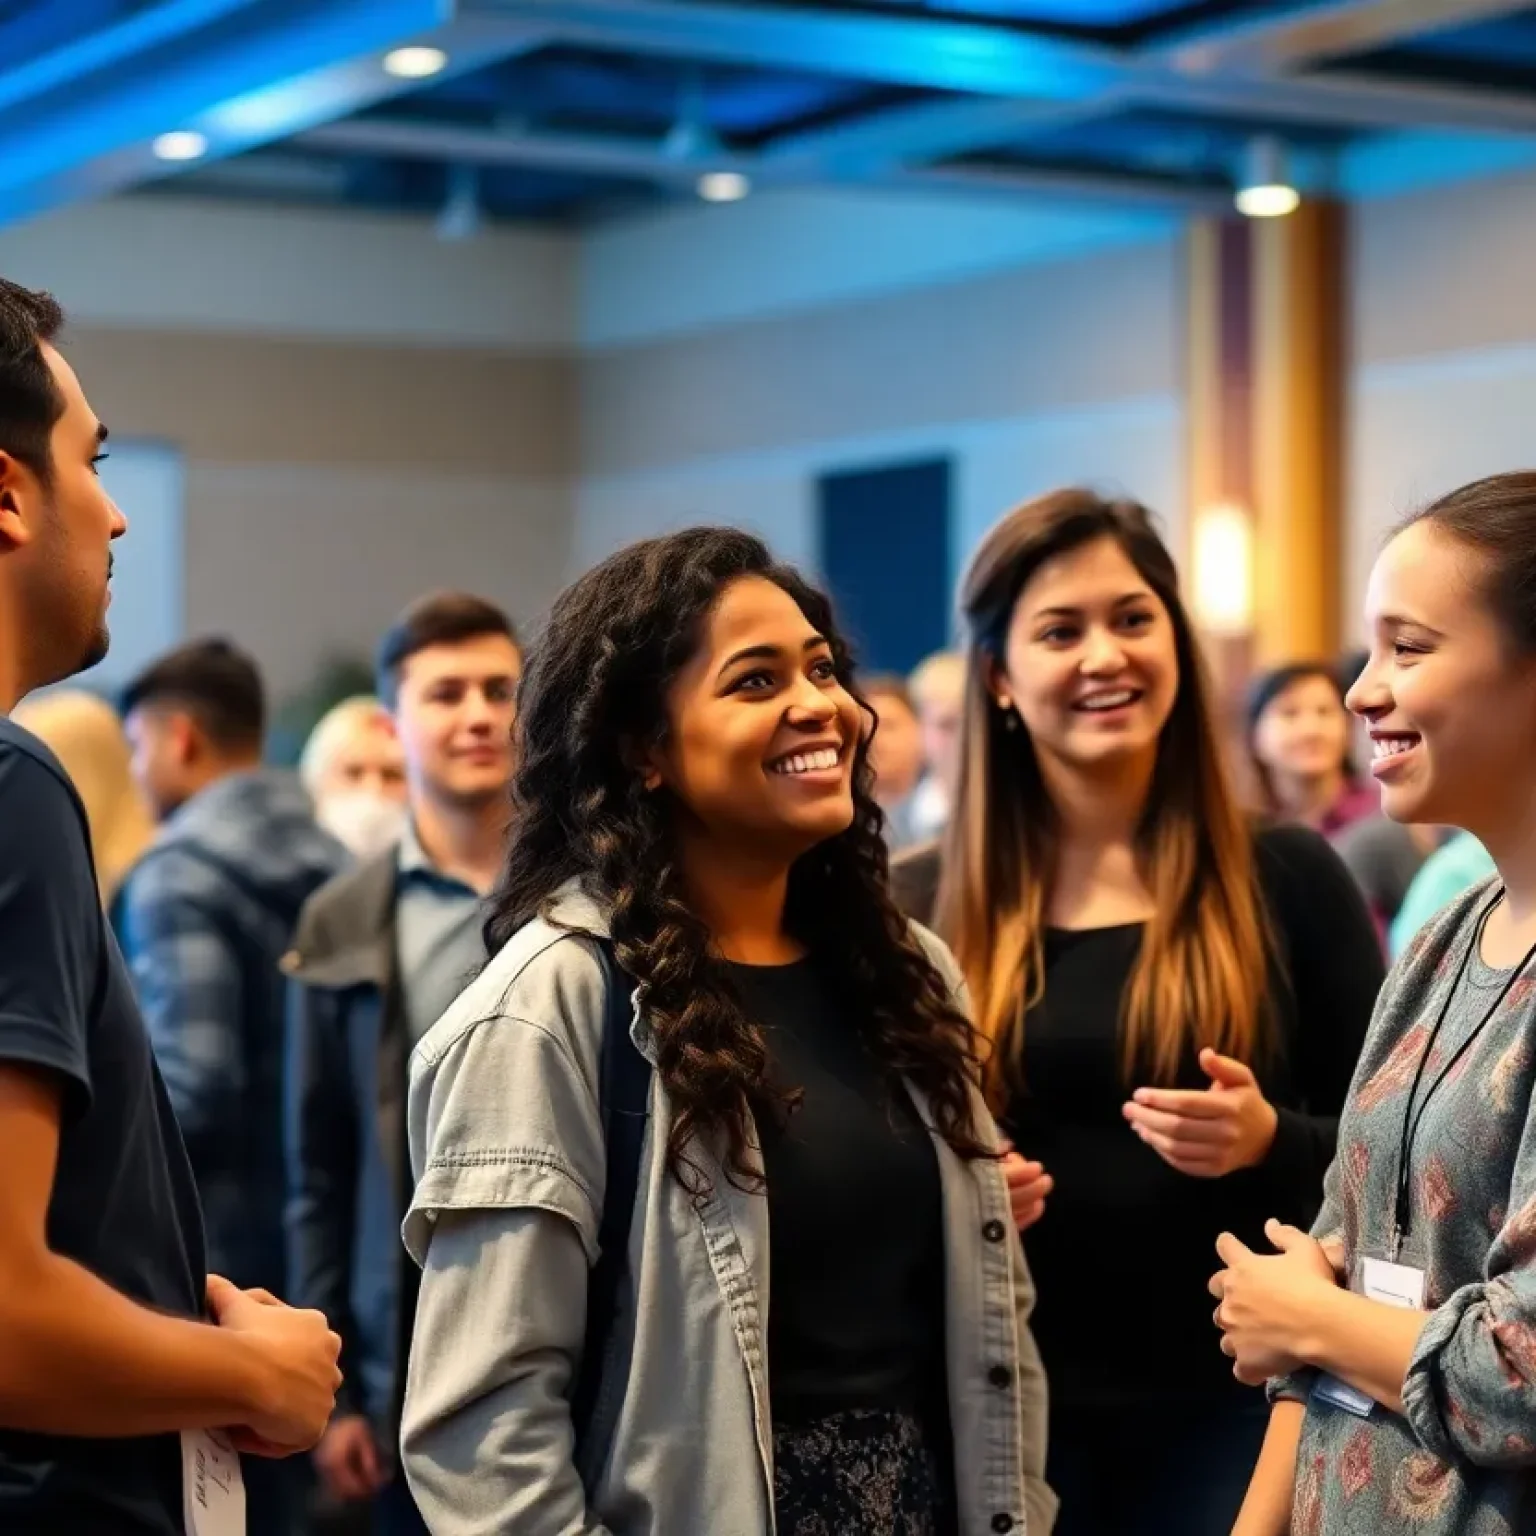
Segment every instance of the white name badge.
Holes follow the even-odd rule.
[[[183,1486],[183,1514],[186,1536],[246,1536],[246,1501],[239,1456],[227,1437],[215,1431],[184,1431],[181,1435]]]
[[[1413,1267],[1367,1257],[1361,1260],[1361,1290],[1366,1297],[1374,1301],[1404,1309],[1417,1310],[1423,1308],[1426,1282],[1425,1271]]]

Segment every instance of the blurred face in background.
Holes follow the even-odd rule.
[[[1180,682],[1176,638],[1169,612],[1116,540],[1105,536],[1044,561],[1024,585],[1008,626],[1003,663],[992,680],[994,696],[1008,698],[1015,707],[1049,783],[1051,771],[1092,772],[1156,756],[1160,735],[1172,711]]]
[[[958,786],[961,738],[965,696],[965,671],[963,657],[946,655],[929,661],[914,680],[913,700],[917,710],[925,769],[937,780],[947,797],[952,798]]]
[[[387,712],[374,700],[358,700],[339,705],[317,727],[305,752],[301,770],[314,803],[317,821],[359,858],[368,858],[397,842],[405,825],[407,792],[404,753]]]
[[[376,717],[359,719],[342,739],[337,742],[316,787],[315,794],[318,801],[351,794],[365,794],[403,804],[406,797],[405,755],[387,716],[381,709]]]
[[[521,671],[521,655],[515,643],[504,635],[490,634],[458,642],[429,646],[408,657],[402,665],[394,721],[412,796],[424,796],[444,806],[473,810],[505,797],[512,772],[516,690]]]
[[[1266,705],[1254,726],[1253,749],[1256,758],[1269,773],[1302,782],[1318,780],[1339,774],[1344,768],[1350,743],[1350,717],[1331,678],[1315,675],[1298,678]]]
[[[867,701],[878,716],[870,751],[870,759],[876,775],[875,797],[886,808],[899,805],[913,792],[921,776],[924,765],[923,737],[918,719],[905,695],[873,688],[866,693]]]
[[[131,765],[133,776],[157,820],[164,820],[201,789],[207,780],[208,743],[191,712],[166,703],[149,703],[130,712],[124,723],[132,754]]]

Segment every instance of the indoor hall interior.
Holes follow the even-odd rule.
[[[570,585],[634,543],[707,526],[746,531],[828,593],[878,718],[875,793],[897,863],[942,843],[960,788],[968,699],[965,573],[1007,513],[1066,487],[1146,508],[1177,570],[1233,795],[1256,827],[1309,826],[1353,879],[1384,964],[1494,866],[1471,833],[1384,816],[1368,729],[1344,704],[1378,641],[1365,614],[1372,569],[1399,522],[1463,484],[1531,466],[1536,367],[1536,7],[1523,0],[104,0],[0,0],[0,279],[55,294],[68,319],[59,343],[110,436],[100,478],[129,523],[113,550],[111,648],[95,666],[13,712],[57,752],[83,798],[110,920],[123,925],[121,885],[155,843],[157,808],[117,717],[156,664],[192,642],[223,640],[260,682],[261,771],[296,780],[338,843],[309,873],[366,865],[412,827],[413,744],[401,746],[379,648],[431,594],[471,595],[507,622],[464,632],[517,653],[508,691]],[[308,1470],[289,1491],[321,1530],[396,1530],[365,1496],[362,1453],[340,1479]],[[437,916],[463,942],[493,881],[460,871]],[[307,973],[296,904],[270,946],[288,984]],[[376,1436],[381,1480],[399,1459],[394,1421]],[[485,683],[484,720],[513,706]]]

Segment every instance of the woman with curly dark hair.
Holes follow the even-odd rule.
[[[491,964],[416,1050],[409,1121],[418,1182],[406,1238],[423,1268],[403,1433],[404,1467],[429,1526],[446,1532],[780,1535],[932,1536],[1051,1529],[1054,1502],[1042,1480],[1044,1387],[1027,1320],[1032,1301],[953,959],[937,940],[903,920],[886,894],[886,850],[867,759],[871,719],[852,691],[850,660],[825,599],[746,533],[702,528],[631,547],[587,574],[559,599],[522,680],[513,841],[490,925]],[[648,1117],[612,1324],[596,1343],[587,1307],[613,1160],[602,1099],[624,1024],[651,1071]]]

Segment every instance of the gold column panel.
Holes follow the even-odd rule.
[[[1338,203],[1305,201],[1292,216],[1252,222],[1253,417],[1254,617],[1255,659],[1260,666],[1306,658],[1334,659],[1339,652],[1343,553],[1344,309],[1345,211]]]

